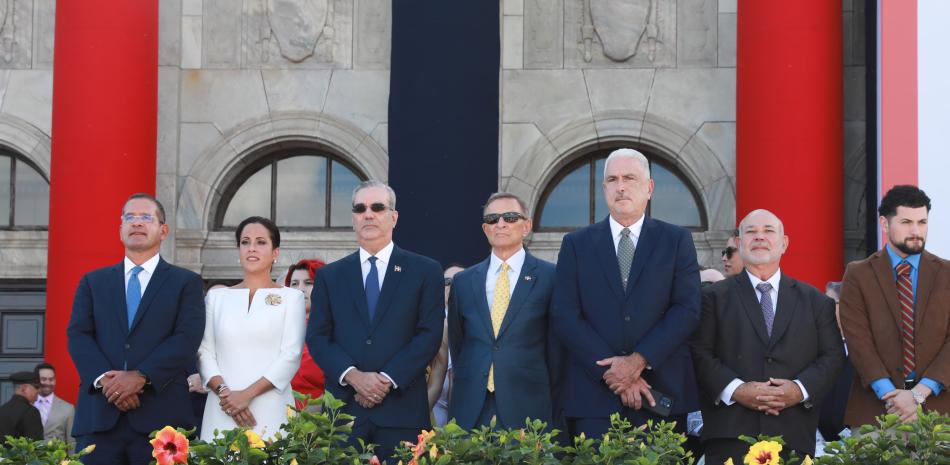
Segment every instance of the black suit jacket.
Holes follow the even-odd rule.
[[[789,447],[813,455],[819,412],[817,406],[834,385],[844,359],[843,345],[834,314],[834,301],[810,285],[782,275],[779,288],[772,334],[768,336],[760,305],[747,273],[743,272],[707,287],[703,290],[702,318],[691,344],[696,371],[701,393],[701,406],[704,423],[702,439],[737,438],[741,435],[782,435]],[[721,393],[733,379],[764,382],[771,377],[801,381],[808,393],[809,400],[781,411],[779,416],[768,416],[735,403],[728,406],[718,401]]]
[[[326,390],[347,403],[343,411],[355,416],[357,424],[368,420],[377,426],[420,429],[430,427],[425,368],[441,346],[444,323],[444,292],[441,266],[432,259],[394,247],[387,268],[373,321],[369,319],[358,252],[317,270],[311,299],[312,309],[308,324],[306,341],[311,354],[326,375]],[[388,394],[380,404],[370,409],[364,408],[354,401],[355,391],[352,387],[339,385],[339,378],[350,365],[362,371],[383,372],[392,378],[397,387]]]
[[[15,393],[8,402],[0,407],[0,450],[2,450],[5,442],[3,438],[7,435],[18,437],[26,437],[36,440],[42,440],[44,431],[40,413],[27,399]]]

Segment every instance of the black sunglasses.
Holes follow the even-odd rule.
[[[731,259],[733,255],[738,249],[730,246],[721,251],[722,258],[723,257],[727,259]]]
[[[453,277],[444,277],[444,286],[447,287],[451,286],[453,283]]]
[[[367,207],[367,205],[362,203],[354,204],[352,207],[352,212],[359,214],[364,213],[368,208],[377,213],[381,212],[387,209],[389,207],[383,203],[377,202],[378,203],[373,203]]]
[[[505,223],[515,223],[520,220],[527,218],[520,213],[516,212],[506,212],[504,213],[493,213],[484,215],[483,222],[490,225],[496,224],[500,219],[504,219]]]

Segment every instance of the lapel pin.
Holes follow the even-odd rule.
[[[394,271],[397,272],[401,272],[401,267],[397,265],[394,266]]]
[[[528,275],[527,274],[524,278],[525,281],[530,281],[534,278],[532,276]]]

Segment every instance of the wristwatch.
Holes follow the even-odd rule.
[[[910,391],[915,401],[918,405],[920,405],[924,404],[925,400],[925,399],[924,395],[915,390],[911,389]]]

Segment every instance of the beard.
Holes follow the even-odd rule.
[[[890,238],[890,243],[897,249],[903,253],[907,255],[915,255],[920,253],[924,250],[926,241],[924,238],[917,236],[912,236],[914,237],[909,237],[898,243],[894,238]],[[918,239],[920,243],[919,247],[909,245],[910,239]]]

